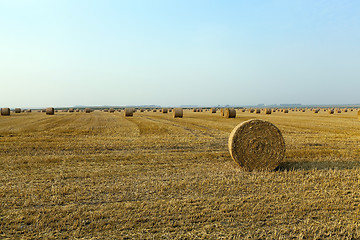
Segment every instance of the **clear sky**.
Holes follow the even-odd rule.
[[[0,0],[0,107],[34,107],[88,105],[126,105],[153,104],[165,106],[193,105],[236,105],[298,103],[305,104],[360,104],[360,1],[354,0],[265,0],[227,0],[126,0]]]

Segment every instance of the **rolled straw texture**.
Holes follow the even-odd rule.
[[[233,159],[244,171],[254,171],[252,170],[265,171],[274,170],[283,160],[286,148],[284,139],[279,129],[271,123],[263,120],[254,119],[243,122],[234,128],[229,137],[228,148]]]

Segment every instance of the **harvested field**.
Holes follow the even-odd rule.
[[[164,114],[157,112],[137,112],[129,119],[119,112],[111,114],[98,111],[87,114],[83,112],[60,112],[52,116],[37,112],[14,114],[0,117],[0,239],[57,239],[61,238],[128,239],[280,239],[319,239],[360,238],[360,148],[360,123],[356,110],[335,114],[322,111],[317,113],[296,111],[285,114],[278,111],[268,115],[239,111],[234,119],[223,118],[220,112],[213,114],[209,111],[200,113],[185,109],[183,118],[173,118],[172,114]],[[230,132],[241,122],[254,118],[269,121],[277,126],[285,139],[286,149],[284,163],[279,166],[277,171],[263,172],[243,172],[231,158],[227,145]]]

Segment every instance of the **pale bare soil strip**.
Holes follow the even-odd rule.
[[[136,112],[132,118],[125,118],[122,113],[94,112],[89,114],[81,113],[59,113],[49,117],[42,113],[22,113],[0,118],[0,239],[74,238],[117,239],[122,238],[145,239],[192,239],[251,238],[255,239],[294,238],[316,239],[359,238],[360,168],[360,125],[355,112],[336,114],[304,112],[274,113],[270,115],[238,112],[236,119],[223,119],[220,114],[184,112],[184,119],[174,119],[171,114]],[[260,118],[275,123],[283,133],[287,145],[286,160],[278,172],[242,172],[230,158],[227,148],[227,139],[230,132],[238,123],[252,118]]]

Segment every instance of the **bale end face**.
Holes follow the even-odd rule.
[[[124,113],[125,117],[132,117],[134,112],[134,109],[132,108],[125,108]]]
[[[174,109],[173,110],[173,117],[176,118],[183,118],[183,109],[181,108],[176,108]]]
[[[233,159],[243,170],[250,171],[256,170],[263,171],[274,170],[283,160],[286,148],[284,139],[279,129],[271,123],[263,120],[249,120],[240,124],[234,128],[229,137],[228,148]]]
[[[4,116],[10,116],[10,108],[1,108],[1,115]]]
[[[46,115],[54,115],[55,111],[54,108],[50,107],[48,108],[46,108]]]
[[[224,117],[227,118],[235,118],[236,116],[236,111],[237,110],[233,109],[226,108],[224,111]]]
[[[15,108],[14,111],[16,113],[21,113],[21,108]]]

